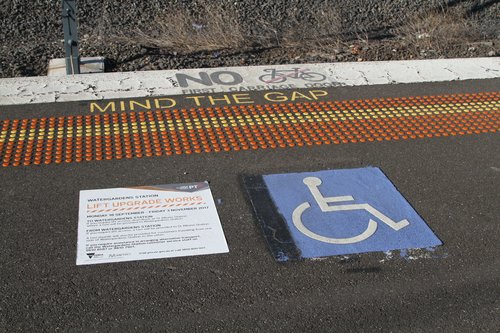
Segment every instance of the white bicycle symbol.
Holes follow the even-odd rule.
[[[409,225],[409,221],[405,219],[398,222],[394,221],[370,205],[368,204],[356,204],[328,205],[331,203],[336,203],[350,201],[354,201],[353,196],[344,196],[324,197],[321,193],[318,188],[322,183],[321,179],[314,177],[307,177],[302,180],[310,191],[315,200],[318,204],[322,212],[361,210],[365,210],[384,223],[393,229],[397,231]],[[308,202],[304,202],[296,207],[292,215],[292,219],[295,226],[302,233],[311,238],[322,242],[334,244],[350,244],[360,242],[372,236],[377,231],[377,222],[372,219],[369,220],[367,230],[356,236],[348,238],[333,238],[320,235],[312,231],[305,226],[302,221],[302,214],[312,206]]]

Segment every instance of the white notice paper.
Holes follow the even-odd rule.
[[[222,253],[229,251],[211,193],[208,182],[176,184],[80,191],[79,221],[78,226],[77,265],[83,265],[160,258]]]

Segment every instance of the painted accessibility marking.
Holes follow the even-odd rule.
[[[265,175],[261,177],[276,211],[275,216],[280,216],[282,223],[286,225],[300,258],[309,258],[367,252],[434,247],[443,244],[413,208],[399,192],[380,169],[371,167],[366,168],[333,170],[305,173],[300,173]],[[285,252],[278,257],[279,251],[273,249],[276,259],[294,257]],[[259,208],[254,203],[254,208],[258,214]]]
[[[369,204],[358,204],[338,205],[330,206],[329,203],[333,203],[350,201],[354,201],[353,196],[342,196],[324,197],[318,188],[322,183],[321,179],[316,177],[307,177],[303,179],[304,184],[308,187],[317,204],[323,212],[358,210],[365,210],[396,231],[409,225],[409,221],[406,219],[396,222],[391,219]],[[360,242],[372,236],[377,231],[377,223],[373,219],[369,219],[367,230],[356,236],[347,238],[339,238],[327,237],[317,234],[306,227],[302,221],[302,216],[303,212],[312,206],[307,202],[303,202],[293,211],[292,218],[293,222],[297,229],[309,237],[322,242],[336,244],[350,244]]]

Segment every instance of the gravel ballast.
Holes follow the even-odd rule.
[[[245,1],[231,0],[218,1],[216,7],[205,1],[176,0],[172,1],[108,1],[86,0],[77,2],[78,12],[81,56],[103,56],[107,58],[107,71],[125,71],[290,63],[380,60],[422,58],[497,56],[499,4],[489,1],[388,0],[382,1],[359,0],[318,1],[310,0]],[[8,77],[46,75],[48,60],[64,56],[60,1],[36,0],[8,0],[0,2],[0,77]],[[248,43],[244,49],[239,45],[221,50],[196,50],[189,52],[179,52],[175,49],[160,48],[142,43],[136,31],[154,32],[165,13],[185,13],[193,18],[193,27],[212,24],[204,21],[206,8],[220,11],[221,22],[229,32],[237,27],[247,41],[258,36],[266,36],[267,43]],[[395,32],[400,27],[408,24],[415,13],[441,9],[462,11],[465,20],[474,21],[477,26],[476,35],[459,43],[447,43],[446,47],[429,47],[416,49]],[[329,24],[337,42],[320,44],[300,42],[321,28],[328,33]],[[326,22],[317,16],[329,9],[338,14],[333,22]],[[223,22],[228,13],[233,13],[235,22]],[[291,34],[293,42],[284,42]]]

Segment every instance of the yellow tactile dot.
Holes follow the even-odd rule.
[[[74,161],[111,159],[124,157],[128,158],[148,156],[172,155],[172,144],[175,148],[175,154],[254,149],[300,146],[308,145],[407,139],[412,138],[480,133],[498,131],[498,118],[488,116],[493,112],[498,112],[499,101],[487,101],[499,94],[432,96],[387,99],[258,105],[233,106],[202,109],[121,113],[112,115],[63,117],[43,119],[3,121],[0,125],[0,152],[10,166],[17,162],[10,158],[24,158],[21,164],[61,163],[64,139],[65,153],[74,154]],[[46,153],[53,150],[44,161],[28,153],[22,155],[25,140],[35,140],[42,145],[36,145],[37,151]],[[17,157],[4,151],[9,144],[15,146]],[[57,144],[43,143],[51,138],[57,138]],[[160,146],[158,132],[170,134],[162,134]],[[107,141],[101,144],[102,133]],[[72,158],[65,157],[66,162],[73,162]],[[80,151],[85,145],[85,157]],[[70,141],[74,134],[75,141]],[[7,145],[2,141],[9,140]]]

